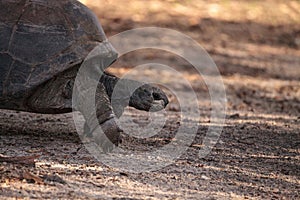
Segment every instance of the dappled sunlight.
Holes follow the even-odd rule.
[[[120,148],[125,151],[120,153],[112,152],[108,154],[112,160],[97,159],[91,155],[77,133],[71,114],[41,114],[4,110],[0,111],[0,183],[1,191],[0,198],[75,199],[226,199],[299,199],[300,132],[300,1],[289,1],[279,0],[257,1],[221,0],[216,1],[200,0],[80,0],[96,14],[108,39],[112,41],[111,36],[130,29],[153,26],[167,28],[178,31],[193,39],[207,52],[218,68],[217,72],[211,72],[213,67],[200,56],[196,63],[202,66],[200,73],[184,58],[167,51],[159,49],[143,49],[122,55],[106,70],[120,78],[129,73],[131,78],[143,82],[154,82],[165,92],[169,102],[164,110],[151,113],[129,107],[124,108]],[[186,45],[185,41],[161,37],[158,42],[170,43],[173,49],[178,49],[185,55],[190,55],[190,45]],[[225,85],[226,99],[220,97],[214,98],[206,83],[215,83],[221,79]],[[221,119],[220,111],[212,108],[214,104],[226,104],[225,124],[217,123],[216,119]],[[185,150],[175,158],[168,155],[181,148]],[[174,142],[175,146],[167,151],[157,151]],[[155,64],[167,66],[178,73],[172,73]],[[184,105],[181,105],[177,94],[183,94]],[[216,93],[223,93],[223,86],[214,88]],[[149,68],[139,69],[135,67],[149,64]],[[182,127],[184,133],[182,137],[176,137]],[[210,150],[204,157],[201,152],[205,148]],[[80,125],[84,123],[84,117],[80,115]],[[217,138],[216,143],[205,142]],[[60,74],[54,76],[55,80],[59,80]],[[129,99],[127,94],[119,98]],[[180,112],[186,106],[186,114]],[[139,134],[146,129],[146,135]],[[139,167],[148,170],[140,172]],[[140,39],[132,39],[144,44]],[[81,48],[75,48],[77,54]],[[152,101],[156,97],[151,93]],[[136,171],[130,171],[132,165]]]
[[[246,167],[239,166],[235,164],[229,164],[231,165],[226,164],[222,164],[222,167],[208,166],[203,167],[205,168],[220,171],[227,173],[235,173],[240,175],[241,176],[247,176],[247,178],[252,179],[269,179],[279,181],[285,181],[292,184],[300,184],[300,181],[296,178],[298,177],[291,177],[290,175],[286,175],[278,173],[270,172],[266,172],[260,173],[257,169]],[[252,185],[254,184],[250,182],[252,181],[247,182],[243,181],[244,182],[237,181],[237,184],[246,185]],[[258,187],[264,187],[272,190],[273,188],[272,186],[270,187],[264,185],[264,183],[260,183],[262,184],[257,184]],[[250,155],[249,154],[248,159],[252,157],[257,158],[267,158],[261,155],[256,155],[254,156]],[[233,156],[230,154],[228,154],[229,157]]]
[[[51,169],[62,171],[68,170],[75,171],[89,171],[95,173],[100,173],[105,170],[103,168],[103,167],[95,165],[91,166],[83,164],[84,165],[66,163],[60,163],[52,161],[44,160],[39,160],[35,163],[36,167],[41,167],[46,166],[50,168]]]
[[[150,0],[146,2],[137,0],[129,1],[107,0],[101,1],[93,0],[81,0],[81,2],[95,9],[103,10],[107,9],[113,11],[112,15],[116,15],[116,12],[122,13],[124,17],[132,17],[132,19],[139,19],[136,21],[149,20],[146,16],[163,12],[169,13],[171,15],[178,15],[191,18],[207,16],[220,20],[235,21],[244,21],[249,20],[267,24],[292,23],[300,23],[299,16],[300,4],[296,1],[252,1],[239,1],[235,0],[227,1],[209,1],[205,0],[179,1],[166,1]]]
[[[208,195],[226,196],[229,196],[229,194],[217,191],[206,191],[196,190],[190,191],[186,188],[177,188],[176,190],[168,185],[159,184],[160,181],[164,182],[164,178],[156,182],[146,183],[142,180],[137,179],[136,177],[141,175],[137,175],[129,176],[125,173],[120,173],[112,169],[103,168],[97,165],[89,166],[85,164],[73,164],[53,162],[39,160],[35,166],[41,170],[45,170],[50,174],[55,173],[56,177],[60,177],[65,183],[60,185],[60,187],[47,187],[47,184],[55,185],[55,179],[46,184],[35,184],[22,181],[22,189],[24,191],[29,190],[37,192],[41,192],[41,195],[46,195],[50,193],[54,194],[58,194],[67,187],[70,192],[74,195],[80,195],[84,194],[86,197],[93,198],[122,198],[125,194],[127,198],[143,198],[146,196],[152,196],[155,192],[156,197],[163,198],[167,197],[170,198],[179,198],[184,192],[186,198],[191,198],[194,196],[204,197]],[[1,184],[1,187],[10,191],[18,191],[19,183],[23,180],[7,180],[7,182]],[[151,180],[151,173],[143,175]],[[232,193],[231,196],[239,197],[240,195]],[[176,175],[169,174],[166,176],[171,176],[175,177]],[[88,178],[82,176],[84,173]],[[197,187],[195,182],[193,186]]]

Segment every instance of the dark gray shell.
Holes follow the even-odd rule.
[[[23,98],[41,84],[52,78],[60,73],[81,63],[91,50],[100,43],[107,40],[101,26],[94,14],[86,7],[77,1],[69,0],[0,0],[0,100],[0,104],[4,100]]]

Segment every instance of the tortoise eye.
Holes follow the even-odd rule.
[[[145,89],[143,89],[141,93],[143,95],[151,96],[151,94],[149,90]]]
[[[160,95],[157,93],[153,93],[153,96],[155,100],[159,100],[160,99]]]

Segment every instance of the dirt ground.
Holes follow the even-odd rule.
[[[86,149],[77,135],[71,114],[47,115],[1,110],[0,115],[0,153],[17,159],[0,163],[0,199],[29,199],[33,198],[44,199],[107,199],[300,199],[300,12],[300,1],[204,1],[200,0],[178,1],[140,1],[136,0],[128,1],[107,0],[105,1],[84,1],[98,16],[108,37],[125,30],[147,26],[156,26],[174,29],[190,36],[206,49],[217,65],[225,85],[227,100],[226,122],[217,144],[213,148],[209,155],[200,159],[198,153],[202,146],[203,139],[210,124],[210,111],[211,107],[208,90],[205,84],[186,61],[168,53],[147,50],[126,55],[113,65],[109,71],[120,76],[138,64],[150,62],[158,58],[181,73],[191,84],[198,97],[201,117],[192,122],[198,126],[197,135],[186,152],[172,164],[156,171],[139,173],[127,172],[107,166],[95,159]],[[171,101],[166,109],[167,121],[158,135],[145,139],[139,139],[123,136],[121,147],[141,151],[151,150],[171,142],[179,127],[180,115],[178,104],[174,95],[168,92]],[[137,124],[146,125],[149,121],[149,114],[129,108],[125,114],[132,117]],[[179,91],[186,91],[180,81],[167,72],[163,78]],[[137,74],[141,79],[153,76],[160,72],[153,70]]]

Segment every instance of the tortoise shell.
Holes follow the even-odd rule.
[[[102,28],[96,16],[85,6],[79,2],[74,0],[0,0],[0,98],[1,105],[4,101],[9,104],[10,99],[19,99],[29,95],[36,87],[64,71],[82,63],[90,51],[100,43],[105,42],[106,38]]]

